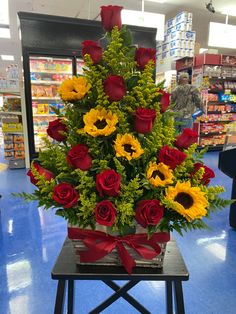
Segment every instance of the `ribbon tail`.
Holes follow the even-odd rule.
[[[117,243],[117,247],[121,261],[124,267],[129,274],[133,273],[132,272],[133,267],[137,266],[136,265],[135,261],[131,255],[128,252],[122,243]]]

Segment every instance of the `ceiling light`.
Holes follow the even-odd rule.
[[[145,1],[159,3],[163,3],[167,1],[163,0],[145,0]]]
[[[1,28],[0,26],[0,38],[11,38],[10,33],[10,29],[8,28]]]
[[[210,22],[209,25],[209,35],[208,46],[217,47],[227,48],[236,49],[236,40],[235,36],[236,30],[236,25],[225,24],[221,23]]]
[[[156,40],[160,41],[164,39],[164,33],[165,15],[148,12],[129,10],[122,10],[121,12],[122,20],[122,24],[139,26],[146,27],[155,28],[157,29],[157,33]]]
[[[0,24],[4,24],[9,25],[9,13],[8,0],[1,0],[0,13]]]
[[[3,60],[10,61],[14,61],[14,56],[12,55],[1,55],[1,59]]]
[[[231,6],[233,7],[228,7],[224,8],[221,12],[223,14],[232,16],[236,16],[236,6]]]

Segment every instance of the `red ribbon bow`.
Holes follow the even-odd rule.
[[[78,239],[82,240],[84,244],[89,250],[79,252],[80,257],[80,261],[86,263],[90,262],[94,262],[102,258],[117,248],[121,261],[127,272],[130,274],[132,273],[132,269],[136,264],[134,259],[127,250],[124,245],[125,244],[133,249],[142,257],[148,260],[153,259],[161,253],[161,248],[157,243],[167,242],[171,239],[169,233],[164,232],[154,233],[150,239],[147,238],[147,234],[144,233],[140,234],[135,234],[124,236],[112,236],[107,234],[103,232],[98,231],[86,230],[78,228],[68,228],[68,237],[71,239]]]

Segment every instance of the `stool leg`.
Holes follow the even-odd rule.
[[[59,280],[58,282],[56,298],[55,306],[54,310],[54,314],[63,314],[64,302],[65,286],[65,280]]]
[[[176,314],[185,314],[184,303],[183,297],[182,282],[180,281],[176,281],[174,282],[175,290],[175,300],[176,310]]]
[[[172,281],[166,281],[166,285],[165,283],[166,289],[166,310],[167,314],[173,314],[173,304],[172,287]]]
[[[68,306],[67,313],[69,314],[73,314],[74,302],[74,280],[68,280]]]

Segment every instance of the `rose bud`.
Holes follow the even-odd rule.
[[[143,108],[139,108],[135,111],[134,115],[135,117],[134,124],[134,128],[136,132],[144,134],[152,131],[154,121],[156,117],[156,111],[153,109]]]
[[[162,90],[157,91],[162,94],[162,96],[160,102],[161,109],[161,113],[164,113],[168,108],[170,104],[170,94]]]
[[[95,212],[96,222],[101,225],[110,226],[112,226],[116,218],[116,210],[113,205],[109,200],[106,200],[102,201],[96,205]]]
[[[78,201],[79,197],[79,195],[75,188],[68,183],[64,182],[60,183],[54,187],[53,192],[52,198],[58,203],[62,205],[65,208],[70,208],[76,205]]]
[[[135,218],[138,223],[143,227],[145,228],[149,226],[150,225],[157,225],[160,221],[163,216],[164,212],[163,206],[160,204],[159,200],[143,200],[138,203],[135,212],[136,210]]]
[[[198,134],[196,132],[189,128],[185,128],[181,134],[177,136],[175,143],[175,146],[179,148],[180,149],[186,149],[191,145],[194,143],[196,143],[198,139]]]
[[[54,178],[55,178],[55,175],[50,171],[40,166],[40,164],[34,161],[33,166],[38,173],[40,175],[45,177],[43,178],[47,181],[49,181]],[[37,185],[37,184],[39,180],[36,178],[35,177],[31,169],[27,172],[27,174],[30,178],[31,183],[35,185]]]
[[[194,169],[192,173],[191,172],[191,177],[195,175],[194,174],[201,168],[204,168],[204,172],[203,176],[201,180],[201,183],[204,185],[208,185],[210,183],[210,179],[214,178],[215,176],[215,175],[214,171],[205,165],[201,163],[195,163],[194,165]]]
[[[47,130],[47,134],[52,138],[59,142],[62,141],[66,140],[67,136],[65,133],[67,133],[67,127],[63,120],[59,118],[60,119],[53,120],[55,121],[50,121]]]
[[[178,150],[179,149],[172,148],[166,145],[161,148],[159,152],[159,161],[167,165],[173,170],[185,160],[187,156],[186,154]]]
[[[98,64],[101,61],[103,52],[102,49],[96,42],[87,40],[87,41],[82,42],[82,46],[83,46],[82,50],[82,54],[83,58],[86,54],[90,55],[91,58],[94,64]]]
[[[74,146],[68,151],[68,153],[66,159],[67,161],[72,167],[81,169],[81,170],[85,171],[90,169],[92,165],[92,159],[88,152],[88,150],[89,150],[87,146],[83,144],[78,144]]]
[[[139,47],[141,48],[137,48],[135,54],[135,60],[137,63],[137,65],[140,70],[144,70],[145,66],[147,65],[149,61],[153,61],[154,65],[155,64],[156,58],[156,50],[151,48],[145,48]]]
[[[109,170],[104,170],[104,171],[96,175],[96,188],[99,193],[100,196],[108,195],[109,196],[118,196],[120,187],[121,177],[116,171],[112,169],[107,169]]]
[[[110,32],[116,25],[120,31],[122,25],[121,18],[121,10],[124,8],[120,6],[115,6],[109,5],[107,6],[101,6],[101,10],[100,12],[102,25],[104,29],[104,30]]]
[[[121,100],[126,93],[126,88],[124,80],[122,76],[116,75],[109,75],[105,81],[104,82],[104,90],[110,102],[117,101]]]

